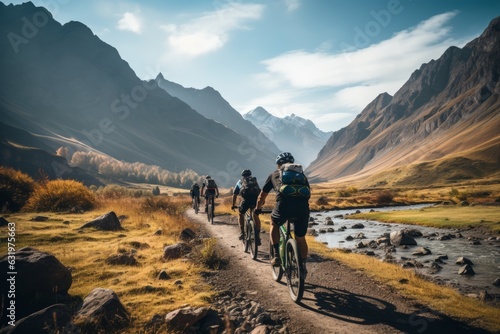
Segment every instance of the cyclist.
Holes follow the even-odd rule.
[[[232,209],[239,208],[239,218],[240,234],[239,239],[242,240],[244,235],[244,224],[245,214],[248,209],[252,209],[256,207],[257,199],[260,192],[260,188],[256,178],[252,176],[252,171],[246,169],[241,172],[242,179],[238,180],[235,187],[233,191],[232,202]],[[260,236],[260,221],[259,216],[254,214],[253,217],[255,224],[256,231],[258,231],[256,241],[257,245],[261,245]],[[242,200],[238,208],[236,205],[236,200],[239,194],[242,198]]]
[[[276,160],[277,170],[271,173],[267,179],[258,199],[256,214],[260,212],[270,191],[274,189],[276,193],[276,203],[271,215],[270,237],[274,250],[275,257],[271,261],[272,266],[278,266],[282,263],[279,254],[279,227],[289,219],[294,219],[295,223],[294,230],[295,236],[301,253],[303,266],[301,269],[305,276],[307,274],[306,265],[306,260],[308,253],[308,246],[305,237],[307,230],[309,218],[309,208],[308,197],[300,196],[288,196],[280,191],[283,184],[282,179],[282,172],[280,169],[285,163],[294,163],[294,158],[290,152],[283,152],[277,156]],[[309,188],[309,184],[304,175],[305,181],[305,187]]]
[[[202,185],[201,192],[201,196],[204,196],[205,200],[205,212],[207,212],[208,204],[208,200],[209,196],[213,196],[216,198],[219,196],[219,192],[218,187],[216,183],[211,177],[212,176],[207,175]]]
[[[190,190],[191,199],[196,198],[197,201],[197,205],[201,204],[200,203],[200,188],[198,183],[197,182],[193,182],[193,183]]]

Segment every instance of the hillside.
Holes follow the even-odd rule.
[[[495,18],[482,35],[470,42],[462,48],[451,47],[438,59],[422,65],[394,95],[381,94],[364,109],[350,125],[334,133],[308,169],[308,173],[316,180],[367,180],[376,175],[377,182],[388,184],[396,183],[425,185],[437,182],[454,182],[458,180],[495,177],[500,169],[500,104],[499,100],[500,52],[500,18]]]
[[[318,152],[324,145],[332,132],[324,132],[318,129],[313,122],[293,114],[282,118],[274,116],[262,107],[258,107],[243,115],[245,119],[251,122],[282,150],[292,152],[297,161],[306,166],[317,157]]]
[[[72,151],[80,150],[97,151],[127,162],[138,162],[155,165],[176,172],[190,168],[200,174],[210,174],[219,179],[221,183],[230,184],[239,176],[239,172],[250,163],[256,174],[262,176],[272,169],[275,155],[225,126],[204,117],[178,98],[173,97],[159,87],[154,80],[148,82],[140,80],[125,60],[121,58],[116,49],[100,40],[90,29],[80,22],[69,22],[63,25],[53,19],[51,13],[29,2],[21,5],[5,5],[0,2],[0,35],[9,37],[0,40],[0,106],[2,113],[2,121],[8,125],[36,134],[40,141],[54,152],[62,143]],[[24,18],[36,17],[45,18],[44,27],[36,30],[36,35],[29,39],[22,37]]]

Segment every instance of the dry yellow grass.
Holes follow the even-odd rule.
[[[112,200],[100,200],[96,210],[80,214],[36,213],[50,218],[45,222],[30,222],[33,213],[21,213],[8,216],[9,221],[16,222],[16,231],[17,247],[31,246],[54,255],[66,266],[72,269],[73,282],[68,294],[83,298],[96,287],[109,288],[116,292],[122,302],[131,314],[133,323],[126,333],[139,333],[143,328],[145,323],[155,314],[163,314],[186,305],[196,306],[207,305],[213,294],[212,290],[203,280],[199,274],[205,268],[198,263],[184,259],[161,262],[161,256],[165,245],[173,244],[179,241],[178,237],[183,228],[197,229],[194,225],[182,216],[167,215],[165,211],[155,210],[146,213],[144,209],[143,198],[124,198]],[[75,230],[85,223],[109,211],[113,211],[118,215],[128,216],[122,223],[125,231],[109,232],[90,230]],[[134,257],[139,261],[139,266],[111,266],[104,262],[109,256],[125,252],[135,252]],[[190,201],[186,196],[179,198],[169,198],[172,206],[178,206],[181,212]],[[157,275],[163,268],[172,279],[166,280],[158,280]],[[143,248],[133,247],[133,242],[150,246]],[[159,236],[153,233],[162,228],[163,234]]]

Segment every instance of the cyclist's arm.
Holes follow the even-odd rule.
[[[257,204],[257,208],[256,209],[260,210],[263,206],[265,203],[265,201],[269,193],[263,192],[265,191],[261,191],[259,196]]]

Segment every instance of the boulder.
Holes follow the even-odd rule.
[[[496,286],[500,286],[500,278],[496,278],[493,282],[492,284]]]
[[[113,255],[106,259],[104,263],[111,265],[123,265],[134,266],[139,264],[132,254],[116,254],[118,255]]]
[[[16,318],[19,319],[48,306],[68,296],[67,293],[72,283],[72,276],[68,268],[52,255],[30,247],[25,247],[18,250],[15,254],[15,271],[18,273],[14,276],[15,282]],[[0,270],[8,280],[9,265],[9,256],[6,254],[0,257]],[[7,296],[9,289],[9,284],[2,283],[0,299],[7,300]]]
[[[431,254],[431,252],[429,248],[425,247],[420,247],[416,249],[415,250],[412,254],[412,255],[417,256],[422,256],[426,255]]]
[[[391,244],[396,246],[407,245],[417,245],[417,243],[414,238],[410,236],[407,232],[407,230],[400,230],[398,231],[394,231],[390,233],[390,240]]]
[[[360,223],[357,223],[353,225],[352,228],[355,229],[361,229],[365,227],[364,224]]]
[[[193,307],[186,307],[184,308],[178,309],[168,313],[165,317],[165,321],[169,330],[184,330],[192,326],[207,315],[209,309],[205,307],[191,308]]]
[[[94,228],[98,230],[109,231],[114,231],[123,230],[120,221],[114,211],[111,211],[83,225],[78,229],[90,228]]]
[[[177,259],[190,252],[191,252],[192,248],[187,244],[182,242],[172,245],[166,246],[163,251],[163,256],[161,257],[165,260]]]
[[[195,232],[188,228],[184,228],[186,229],[183,229],[179,237],[180,239],[184,241],[188,241],[194,239],[196,236]]]
[[[463,265],[467,264],[469,265],[473,265],[473,262],[469,259],[465,257],[459,257],[458,259],[457,257],[456,264]]]
[[[3,334],[13,334],[36,333],[72,333],[71,329],[75,326],[71,321],[72,317],[71,311],[67,305],[63,304],[55,304],[38,311],[16,321],[14,326],[7,326],[0,332]]]
[[[130,322],[130,315],[121,302],[116,294],[111,289],[96,288],[83,300],[83,304],[79,310],[75,313],[75,321],[80,327],[85,328],[87,332],[97,332],[106,331],[104,332],[116,331],[127,326]]]
[[[475,275],[475,273],[471,265],[467,264],[463,266],[458,270],[458,274],[463,275]]]

